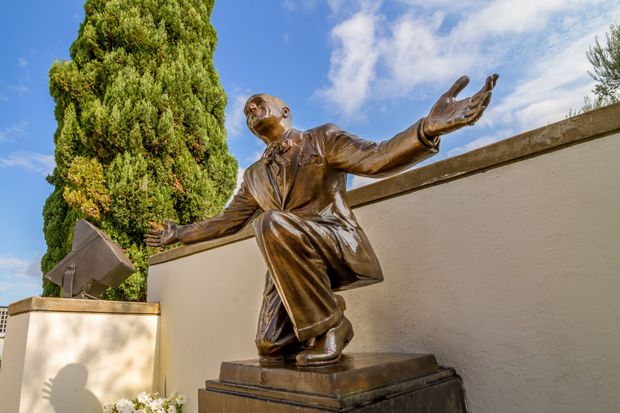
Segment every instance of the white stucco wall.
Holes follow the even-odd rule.
[[[124,397],[133,398],[141,391],[152,389],[155,375],[156,351],[159,315],[102,314],[67,312],[28,312],[9,317],[3,358],[0,370],[0,413],[101,413],[103,404],[110,400],[117,400]]]
[[[568,412],[617,412],[620,404],[620,235],[620,135],[614,134],[354,209],[360,223],[366,231],[384,268],[385,282],[344,293],[356,335],[348,350],[373,352],[388,351],[426,352],[435,354],[442,365],[453,366],[464,379],[470,411],[479,413]],[[253,339],[266,267],[252,238],[150,267],[148,300],[161,302],[161,386],[189,394],[188,413],[196,412],[196,391],[206,379],[217,378],[221,361],[256,357]]]
[[[238,360],[256,358],[254,336],[266,269],[253,238],[230,245],[149,268],[149,301],[162,302],[160,345],[160,373],[159,389],[163,392],[180,391],[188,396],[188,403],[184,408],[184,413],[197,413],[197,389],[204,387],[205,380],[219,377],[220,363],[225,360]]]

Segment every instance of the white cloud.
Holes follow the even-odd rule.
[[[470,142],[465,145],[449,150],[447,154],[448,157],[456,156],[479,148],[485,146],[489,145],[496,142],[505,137],[510,136],[510,134],[498,134],[494,136],[485,136],[474,140]]]
[[[7,275],[13,277],[41,277],[40,264],[40,259],[30,260],[12,257],[5,255],[0,255],[0,274]]]
[[[351,180],[351,184],[349,190],[355,189],[364,186],[368,185],[381,180],[381,178],[378,179],[376,178],[365,177],[361,176],[353,175]]]
[[[317,4],[317,0],[284,0],[283,5],[284,9],[289,12],[308,12],[314,10]]]
[[[264,152],[264,150],[260,150],[262,151],[256,151],[246,158],[246,161],[252,164],[259,160],[262,156]]]
[[[231,196],[227,201],[225,205],[226,206],[228,206],[232,200],[234,196],[238,191],[243,181],[243,177],[245,172],[245,168],[239,167],[238,169],[236,186]]]
[[[479,124],[485,125],[512,124],[519,127],[517,132],[543,126],[549,123],[561,120],[568,114],[570,109],[579,109],[583,104],[584,96],[589,95],[595,82],[587,75],[590,65],[584,53],[593,43],[596,35],[602,35],[606,28],[605,22],[611,18],[607,15],[590,16],[586,14],[585,18],[577,22],[572,19],[565,19],[562,28],[545,40],[544,48],[546,53],[540,56],[533,56],[523,76],[508,95],[491,105],[489,111]],[[620,12],[615,13],[620,17]]]
[[[14,153],[5,158],[0,158],[0,167],[16,167],[37,172],[43,175],[51,174],[55,165],[54,155],[43,154],[28,152],[17,152],[19,153]]]
[[[469,9],[473,7],[481,7],[489,2],[485,0],[461,0],[457,2],[453,0],[397,0],[398,3],[419,7],[424,9],[428,9],[447,8],[453,12],[460,12],[465,9]]]
[[[249,96],[249,93],[236,93],[229,101],[225,115],[225,125],[229,138],[234,138],[239,136],[246,126],[245,120],[246,120],[243,110],[245,104]]]
[[[336,14],[340,12],[344,5],[344,0],[327,0],[328,6],[333,14]]]
[[[18,60],[18,64],[20,68],[25,68],[27,67],[29,62],[28,61],[25,57],[19,57]]]
[[[370,89],[370,83],[375,72],[375,65],[379,56],[375,34],[375,27],[377,23],[377,17],[372,10],[367,11],[361,11],[335,27],[332,31],[332,38],[337,47],[332,53],[330,60],[331,66],[328,76],[330,83],[330,87],[317,92],[318,96],[326,99],[347,116],[352,116],[368,97]]]
[[[453,80],[466,73],[477,79],[496,71],[510,73],[519,85],[504,102],[504,109],[496,112],[501,115],[512,114],[506,119],[520,122],[524,127],[534,124],[536,116],[542,122],[561,119],[558,114],[567,112],[571,105],[578,106],[591,84],[587,72],[589,65],[584,52],[593,42],[594,34],[604,32],[608,25],[620,17],[616,2],[608,0],[524,0],[517,3],[502,0],[453,2],[446,0],[425,1],[419,0],[398,0],[408,10],[391,20],[377,8],[369,9],[366,2],[351,2],[359,8],[355,14],[344,14],[345,2],[333,0],[329,4],[338,18],[332,32],[334,42],[328,79],[330,85],[317,93],[346,117],[354,115],[370,99],[394,99],[439,83],[449,86]],[[511,104],[512,100],[522,101],[517,107]]]
[[[22,84],[13,84],[9,85],[9,89],[10,89],[19,95],[23,95],[29,92],[30,90],[29,86]]]
[[[464,47],[461,42],[451,36],[442,36],[437,34],[443,24],[445,18],[444,14],[437,12],[430,16],[418,16],[412,13],[402,17],[394,23],[390,35],[381,40],[381,50],[384,60],[388,67],[389,77],[380,82],[389,89],[391,93],[401,94],[410,92],[414,88],[421,84],[428,83],[444,83],[453,81],[475,64],[477,54]]]
[[[28,124],[24,121],[23,121],[4,129],[0,130],[0,142],[7,141],[13,141],[17,137],[23,134],[27,128]]]

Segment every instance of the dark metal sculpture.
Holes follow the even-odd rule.
[[[376,177],[396,173],[438,152],[439,136],[474,123],[481,117],[489,102],[498,76],[492,74],[480,91],[471,97],[457,101],[456,96],[470,81],[462,76],[435,104],[428,115],[391,139],[379,143],[362,140],[330,123],[304,132],[292,128],[290,109],[283,101],[270,95],[258,94],[249,98],[244,109],[249,129],[268,145],[261,159],[247,169],[241,187],[229,205],[221,214],[201,222],[180,226],[168,221],[162,226],[155,226],[144,236],[148,245],[161,246],[179,241],[186,244],[215,238],[237,232],[258,210],[253,226],[257,242],[268,268],[256,342],[262,361],[295,359],[298,366],[320,366],[338,362],[343,349],[353,337],[353,327],[344,314],[345,300],[334,292],[380,282],[383,278],[381,268],[368,240],[348,205],[345,186],[347,173]]]
[[[44,276],[49,280],[63,289],[63,296],[67,298],[81,297],[97,298],[109,287],[117,287],[135,271],[134,267],[118,245],[112,241],[109,237],[87,221],[81,219],[76,222],[71,252],[66,256],[49,272]]]

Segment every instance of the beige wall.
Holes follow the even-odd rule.
[[[616,412],[620,402],[620,272],[620,134],[586,143],[361,208],[355,212],[372,241],[385,272],[385,282],[374,287],[352,291],[346,296],[357,336],[350,347],[350,351],[409,351],[434,353],[442,364],[455,367],[464,380],[471,412]]]
[[[149,267],[149,301],[161,302],[160,367],[161,372],[159,386],[160,391],[180,391],[188,396],[188,403],[184,410],[185,413],[197,413],[197,393],[207,379],[218,378],[221,361],[255,358],[254,336],[266,268],[252,238],[231,245],[163,264]]]
[[[0,369],[0,413],[101,413],[104,402],[125,397],[134,397],[141,391],[152,389],[155,374],[156,342],[159,316],[155,314],[148,315],[37,311],[23,313],[9,317],[2,365]]]
[[[397,351],[434,353],[443,365],[453,366],[464,379],[470,411],[481,413],[566,412],[616,412],[620,402],[620,255],[620,135],[616,134],[589,140],[551,152],[544,151],[532,157],[429,186],[356,208],[355,213],[366,231],[384,268],[385,282],[344,293],[356,335],[348,351]],[[149,277],[149,300],[162,302],[161,383],[190,395],[189,413],[196,412],[196,390],[204,385],[204,379],[217,378],[220,361],[256,357],[253,340],[265,268],[252,238],[151,266]],[[553,140],[544,130],[538,138],[542,143]],[[570,129],[561,124],[561,133]]]

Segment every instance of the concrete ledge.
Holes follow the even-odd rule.
[[[160,303],[124,302],[114,301],[73,299],[44,297],[31,297],[9,305],[9,315],[13,316],[24,313],[33,312],[65,312],[88,313],[127,314],[138,315],[160,315]]]
[[[349,204],[354,208],[373,203],[431,186],[449,182],[453,180],[503,166],[524,159],[542,155],[546,153],[605,136],[620,130],[620,103],[612,105],[533,130],[476,150],[423,167],[412,170],[348,192]],[[149,260],[149,265],[155,265],[253,237],[252,229],[247,226],[238,233],[230,236],[176,248],[151,256]]]

